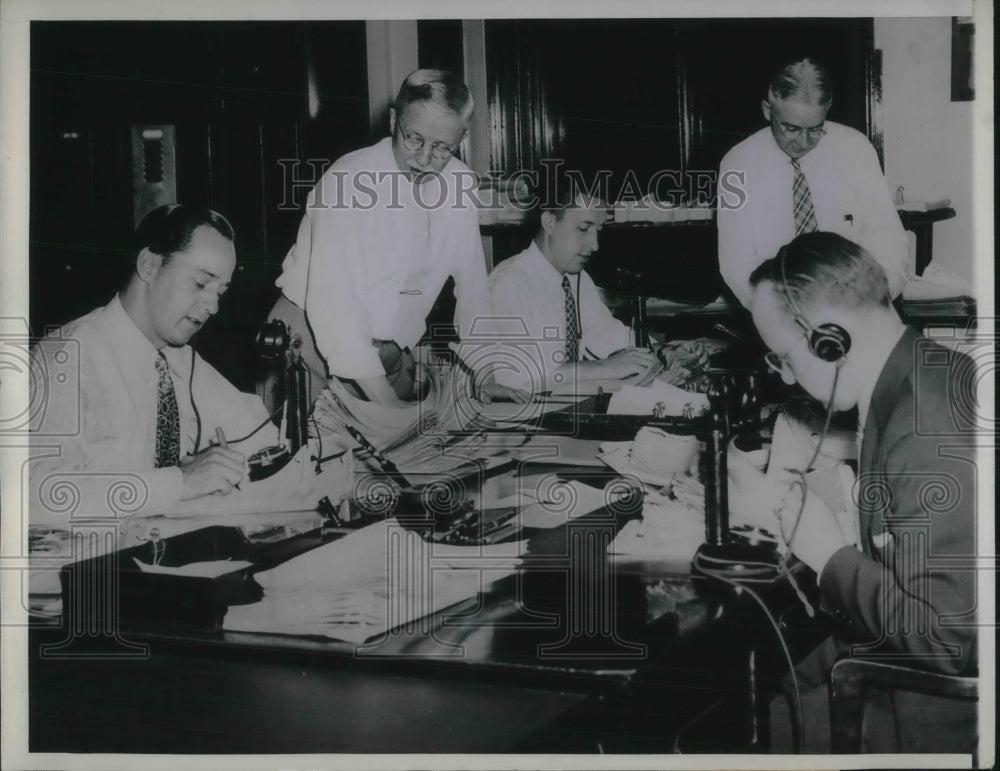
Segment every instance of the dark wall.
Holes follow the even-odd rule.
[[[251,388],[255,363],[251,343],[278,291],[272,286],[288,248],[292,245],[309,184],[292,187],[292,163],[314,159],[325,163],[365,143],[368,135],[367,65],[364,22],[266,23],[218,22],[33,22],[31,32],[30,304],[32,329],[40,331],[83,314],[112,296],[132,256],[127,248],[133,227],[130,127],[134,124],[175,125],[178,201],[209,206],[225,214],[236,226],[239,269],[221,312],[199,336],[197,348],[243,388]],[[311,66],[316,93],[314,116],[310,111],[306,73]],[[309,166],[302,166],[301,177],[315,177]]]

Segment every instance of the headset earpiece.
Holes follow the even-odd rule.
[[[830,363],[840,362],[849,352],[851,347],[851,338],[848,332],[839,325],[831,323],[825,323],[813,327],[808,339],[810,351],[820,360]]]
[[[811,353],[824,362],[833,363],[841,363],[850,351],[852,341],[849,333],[842,326],[832,323],[814,325],[805,317],[788,287],[787,276],[785,267],[786,247],[782,247],[777,256],[777,262],[780,269],[780,281],[777,277],[774,264],[770,265],[772,280],[779,285],[793,312],[796,323],[802,328],[807,337],[808,346]]]

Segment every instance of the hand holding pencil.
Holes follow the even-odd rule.
[[[213,494],[227,494],[238,488],[246,472],[246,461],[244,455],[236,450],[230,449],[221,428],[217,428],[216,436],[220,443],[199,454],[189,456],[181,460],[179,468],[182,474],[183,486],[182,500],[190,500]]]

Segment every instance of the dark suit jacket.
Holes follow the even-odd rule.
[[[824,568],[820,581],[823,608],[845,622],[855,637],[869,642],[854,651],[855,655],[891,656],[897,663],[946,674],[967,674],[975,668],[976,638],[975,620],[976,486],[973,368],[972,361],[907,330],[885,364],[873,393],[861,444],[857,488],[862,552],[850,547],[838,551]]]
[[[849,654],[947,674],[972,675],[976,669],[975,587],[976,501],[974,366],[971,360],[907,330],[889,357],[876,383],[863,433],[857,486],[862,550],[847,546],[835,553],[820,574],[821,608],[841,621],[843,633],[825,642],[796,668],[806,688],[826,683],[835,659]],[[865,718],[878,734],[869,744],[873,751],[970,751],[965,745],[955,746],[954,739],[967,728],[972,710],[912,693],[880,699],[890,714]]]

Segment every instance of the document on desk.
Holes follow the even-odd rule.
[[[662,417],[693,417],[708,410],[708,400],[705,394],[685,390],[659,380],[654,380],[650,385],[641,387],[629,385],[622,386],[611,398],[606,414],[637,415],[653,415],[656,409]]]
[[[282,634],[313,635],[360,643],[475,596],[494,582],[515,572],[525,545],[523,541],[485,546],[452,546],[424,541],[417,532],[404,529],[395,519],[388,519],[358,530],[334,542],[301,555],[255,577],[264,590],[264,598],[256,604],[230,607],[223,624],[224,629]]]
[[[642,519],[627,522],[609,546],[607,551],[613,555],[661,559],[688,564],[705,538],[704,512],[699,512],[681,502],[660,496],[650,497],[644,502]]]
[[[252,566],[252,562],[241,560],[219,560],[196,562],[178,566],[167,566],[146,563],[134,558],[132,559],[141,572],[205,578],[214,578]]]
[[[536,420],[543,415],[553,412],[565,410],[589,398],[588,394],[568,394],[548,397],[542,396],[536,396],[528,403],[520,403],[495,401],[482,406],[481,416],[497,423],[521,423]]]
[[[555,473],[521,477],[518,491],[495,502],[495,507],[516,506],[520,509],[517,516],[521,527],[541,529],[552,529],[580,516],[599,510],[608,504],[604,490],[578,481],[560,479]]]
[[[641,520],[632,520],[626,523],[608,548],[608,553],[625,562],[630,558],[663,560],[677,565],[678,569],[687,570],[696,551],[705,540],[705,486],[693,476],[685,474],[675,476],[669,493],[648,489],[644,500]]]
[[[549,434],[536,434],[523,444],[509,451],[510,456],[525,462],[549,464],[564,464],[578,466],[588,466],[600,468],[604,465],[599,458],[601,451],[601,441]]]

